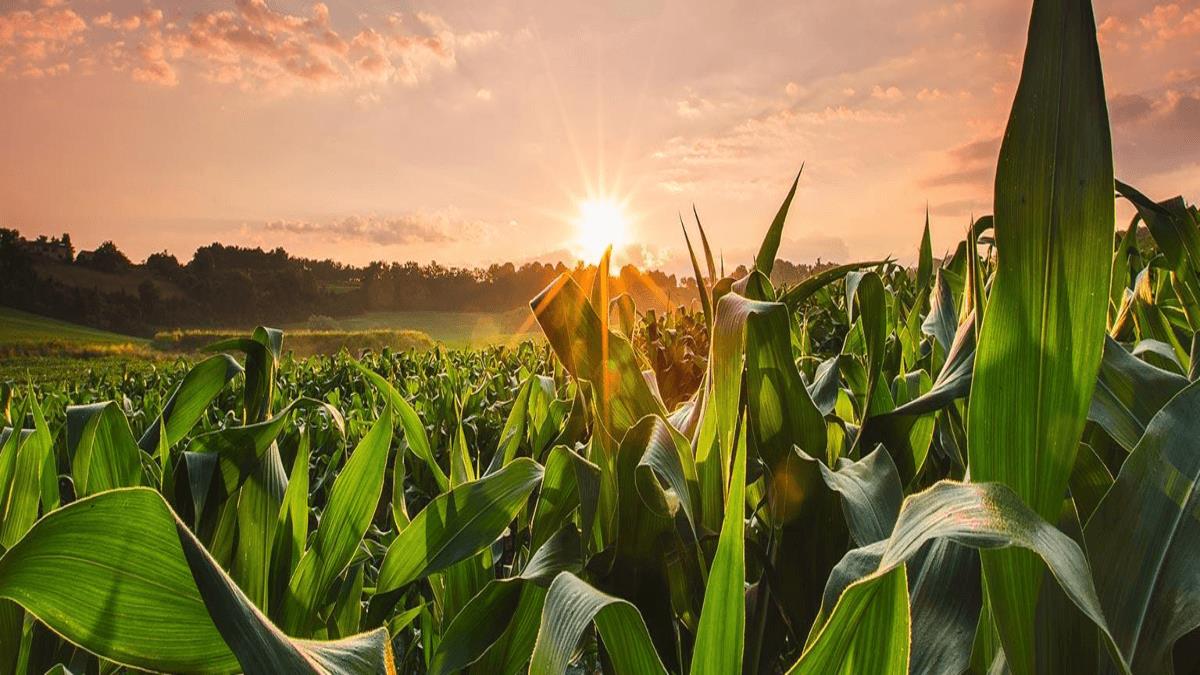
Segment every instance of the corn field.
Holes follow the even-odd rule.
[[[18,383],[4,391],[0,468],[0,673],[365,673],[1151,673],[1198,672],[1200,660],[1200,357],[1200,215],[1181,198],[1156,201],[1116,179],[1093,13],[1087,0],[1035,0],[1020,80],[998,160],[993,214],[973,221],[953,253],[935,261],[927,221],[914,270],[883,259],[835,267],[792,287],[774,288],[769,279],[796,183],[769,225],[749,275],[735,280],[718,271],[699,219],[683,229],[700,295],[697,308],[640,313],[627,296],[608,297],[607,255],[591,289],[564,275],[529,303],[546,341],[507,348],[291,359],[280,331],[265,328],[209,346],[210,357],[129,375],[61,383]],[[1113,232],[1118,199],[1137,211],[1128,227]]]

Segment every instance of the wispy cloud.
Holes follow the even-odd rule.
[[[971,141],[955,147],[946,152],[948,162],[936,173],[921,179],[920,185],[927,188],[962,185],[972,187],[984,187],[992,181],[1001,139],[997,136]]]
[[[414,86],[456,66],[460,54],[484,47],[500,36],[494,31],[457,32],[438,15],[424,13],[358,17],[362,27],[352,32],[339,32],[333,25],[329,6],[317,1],[305,15],[274,10],[263,0],[234,0],[229,8],[200,12],[179,19],[166,18],[162,9],[152,6],[125,16],[108,11],[86,18],[70,8],[55,6],[0,13],[0,73],[37,78],[39,71],[65,64],[64,72],[75,62],[90,68],[100,66],[127,73],[136,81],[171,87],[190,75],[243,90],[288,93],[299,90],[363,89],[391,84]]]
[[[262,227],[267,231],[317,237],[325,241],[366,243],[384,246],[422,244],[450,244],[479,239],[490,235],[491,227],[483,221],[464,218],[453,209],[435,212],[412,213],[393,217],[385,217],[374,215],[352,215],[332,220],[277,220],[266,222]]]
[[[757,177],[740,181],[731,177],[736,169],[744,168],[744,163],[754,157],[759,163],[776,158],[782,151],[789,154],[788,162],[795,162],[796,149],[811,145],[814,135],[827,133],[834,127],[895,124],[903,119],[903,114],[868,107],[845,105],[829,105],[816,108],[797,106],[771,110],[745,118],[715,132],[673,137],[652,154],[652,159],[660,164],[658,186],[669,193],[711,194],[714,189],[724,192],[745,194],[747,187],[763,187],[778,181],[770,181],[760,186]]]
[[[86,21],[71,9],[48,3],[40,7],[16,10],[0,14],[0,75],[34,78],[63,74],[70,71],[69,52],[85,41],[84,34],[87,30]]]
[[[1160,49],[1165,47],[1167,43],[1177,39],[1200,35],[1200,6],[1186,11],[1178,2],[1155,6],[1150,12],[1141,16],[1138,23],[1143,32],[1152,39],[1144,45],[1149,49]]]

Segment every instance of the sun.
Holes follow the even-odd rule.
[[[607,198],[594,198],[580,202],[578,206],[578,214],[574,222],[576,229],[574,243],[577,255],[586,262],[593,263],[598,261],[607,247],[611,246],[616,250],[629,243],[629,220],[621,204],[615,200]]]

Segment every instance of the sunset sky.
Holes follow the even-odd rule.
[[[697,204],[712,241],[730,265],[748,261],[801,162],[807,162],[780,255],[795,261],[914,257],[928,201],[936,253],[958,240],[971,214],[989,213],[996,152],[1019,72],[1030,3],[1010,0],[845,0],[837,2],[282,2],[47,1],[0,1],[0,224],[30,235],[68,231],[81,249],[112,238],[136,260],[163,248],[187,259],[195,247],[212,242],[284,247],[296,254],[362,263],[377,259],[478,266],[497,261],[568,260],[583,251],[576,225],[582,201],[610,199],[622,204],[632,223],[624,260],[683,271],[685,257],[676,214]],[[1114,138],[1117,176],[1156,197],[1200,198],[1200,2],[1095,0]]]

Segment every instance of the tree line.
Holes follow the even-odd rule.
[[[70,247],[70,238],[25,240],[17,230],[0,228],[0,304],[104,329],[137,335],[181,327],[244,327],[260,323],[295,324],[317,317],[346,317],[374,311],[505,311],[525,307],[529,300],[565,271],[587,288],[597,272],[594,265],[534,262],[494,264],[481,268],[448,267],[433,261],[427,264],[374,262],[364,266],[292,256],[281,247],[268,250],[215,243],[197,249],[185,264],[168,252],[153,253],[140,263],[133,262],[110,240],[92,250],[62,254],[60,241]],[[613,294],[630,293],[640,310],[690,304],[698,297],[694,278],[624,265],[609,281]],[[780,262],[772,281],[791,284],[831,264],[818,261],[815,265]],[[745,275],[745,267],[738,267],[733,276]]]

